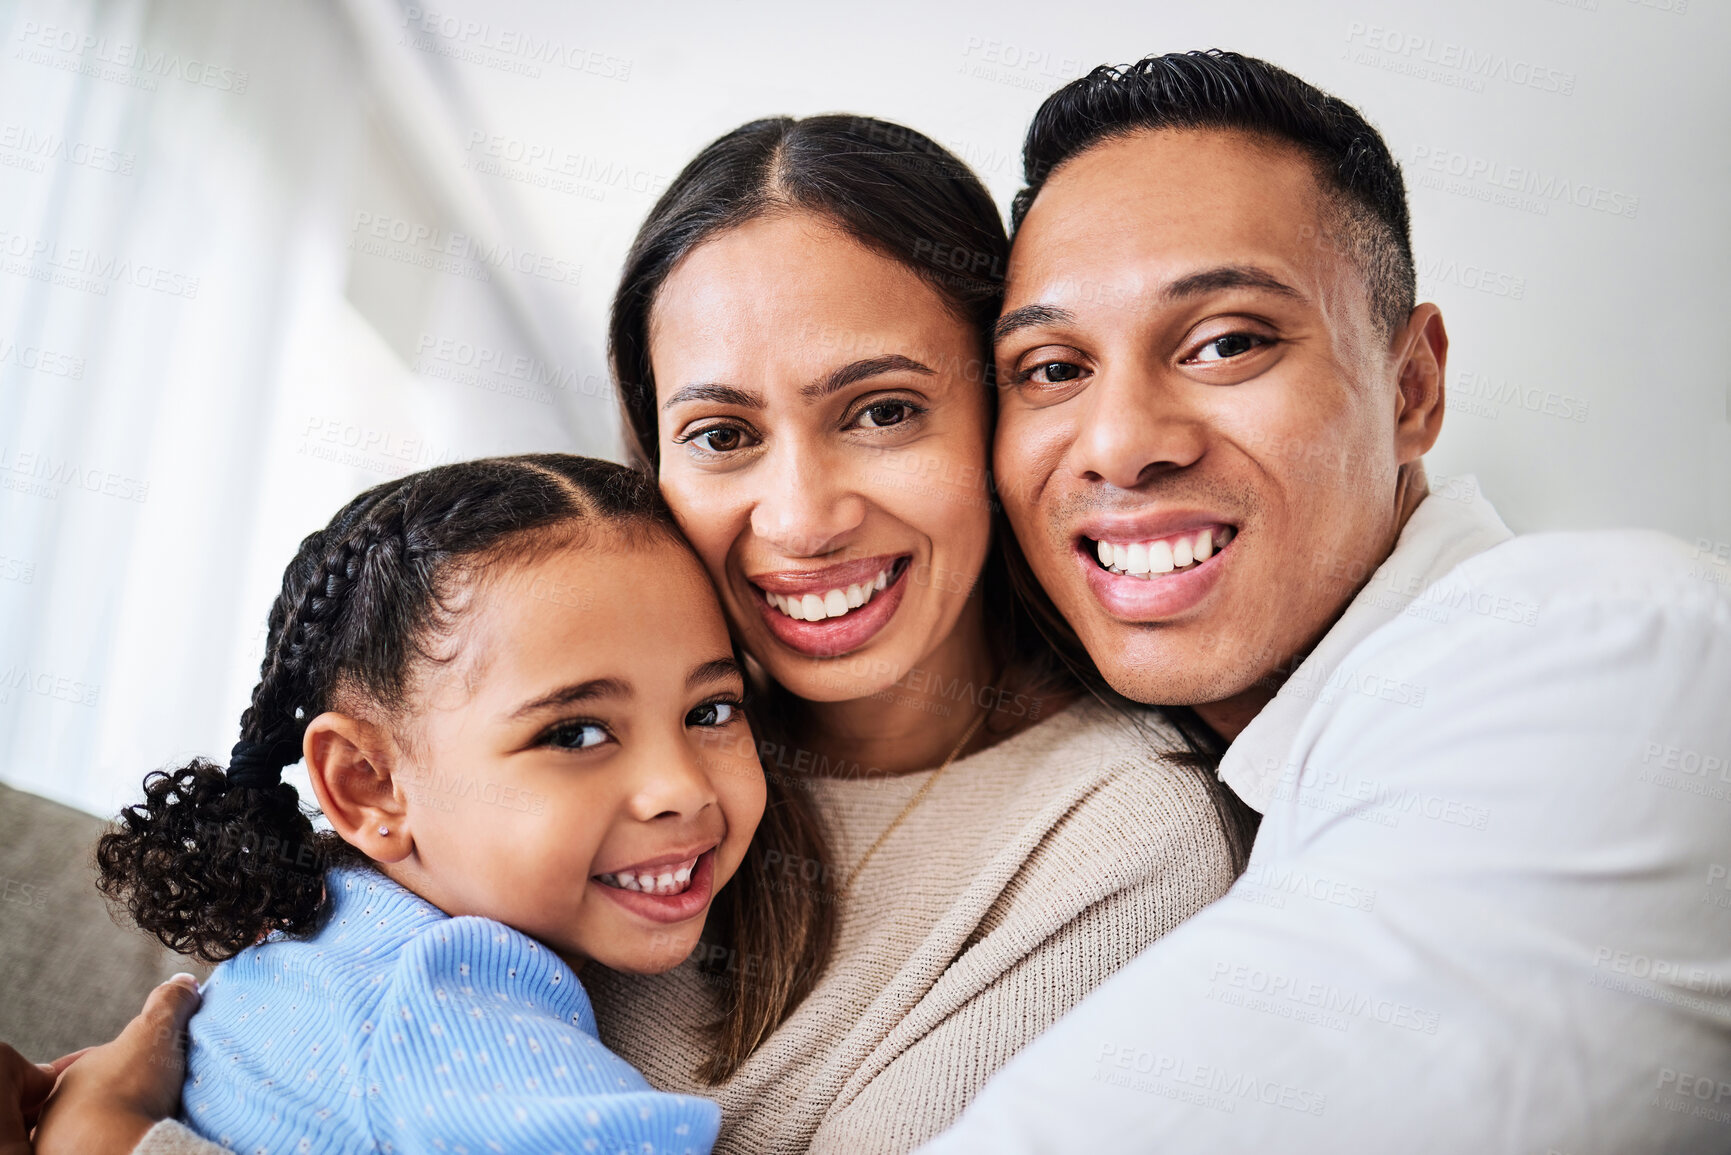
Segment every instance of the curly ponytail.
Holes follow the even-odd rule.
[[[101,890],[171,949],[217,963],[274,933],[301,937],[315,932],[328,913],[323,872],[339,861],[360,861],[362,855],[332,832],[316,832],[295,788],[280,781],[281,768],[299,761],[306,725],[321,713],[358,700],[389,715],[407,707],[421,666],[443,660],[441,646],[462,609],[462,583],[484,569],[578,539],[590,527],[682,539],[650,476],[609,462],[547,453],[445,465],[376,487],[355,498],[323,529],[303,539],[269,614],[265,657],[226,772],[208,759],[146,777],[144,802],[125,809],[97,850]],[[724,992],[705,1077],[716,1081],[732,1071],[806,995],[828,958],[835,932],[834,911],[823,896],[802,888],[777,888],[760,862],[774,852],[791,861],[826,861],[822,829],[809,800],[771,777],[766,816],[745,865],[712,913],[717,940],[765,963],[762,972],[739,970]]]
[[[326,910],[323,872],[336,862],[361,856],[332,832],[316,832],[295,788],[280,780],[281,769],[299,761],[306,724],[351,691],[388,713],[405,705],[417,664],[431,658],[426,639],[449,629],[454,617],[449,596],[467,571],[533,545],[561,527],[593,522],[673,529],[651,483],[618,465],[563,455],[525,455],[442,466],[375,487],[350,501],[326,528],[303,539],[269,614],[265,655],[227,772],[205,758],[145,777],[145,801],[126,808],[96,848],[100,889],[168,947],[213,963],[232,957],[272,932],[303,936],[316,931]]]

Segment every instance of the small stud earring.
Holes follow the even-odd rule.
[[[390,832],[388,827],[382,825],[377,829],[380,836],[388,836]]]

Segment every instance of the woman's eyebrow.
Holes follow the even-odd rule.
[[[521,705],[511,713],[510,717],[514,720],[555,708],[562,708],[579,702],[611,697],[626,698],[632,696],[632,689],[628,682],[614,678],[601,678],[568,685]]]
[[[801,398],[812,401],[819,400],[862,380],[888,372],[910,372],[926,375],[935,375],[934,370],[921,362],[900,354],[890,354],[884,356],[856,361],[840,367],[801,389]]]
[[[761,394],[734,386],[714,383],[694,383],[678,389],[660,407],[665,410],[682,403],[696,401],[707,401],[747,408],[761,409],[765,407],[765,400]]]

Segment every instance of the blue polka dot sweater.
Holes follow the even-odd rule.
[[[202,1008],[192,1018],[183,1120],[202,1136],[249,1155],[345,1155],[364,1152],[396,1153],[578,1155],[708,1155],[719,1125],[719,1108],[707,1099],[658,1092],[599,1041],[589,1000],[571,968],[546,947],[498,922],[478,917],[451,917],[373,870],[347,867],[326,875],[335,910],[317,937],[302,941],[273,938],[218,966],[204,988]]]

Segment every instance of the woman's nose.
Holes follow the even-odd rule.
[[[864,520],[867,504],[851,482],[852,472],[842,463],[815,452],[789,448],[774,454],[770,468],[763,471],[751,514],[751,532],[785,557],[814,557],[833,552]]]

